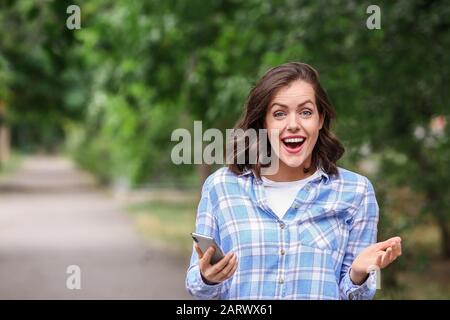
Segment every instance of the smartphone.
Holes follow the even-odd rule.
[[[218,246],[213,238],[208,236],[195,233],[191,233],[191,235],[193,239],[198,245],[202,251],[204,253],[205,253],[207,249],[211,246],[215,247],[215,251],[214,254],[211,259],[211,264],[214,264],[221,260],[225,255],[224,254],[220,247]]]

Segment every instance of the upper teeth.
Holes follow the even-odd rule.
[[[303,142],[304,140],[304,138],[288,138],[283,140],[288,143],[292,143]]]

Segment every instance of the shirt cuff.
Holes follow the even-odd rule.
[[[369,300],[373,298],[376,292],[377,274],[375,270],[370,272],[368,277],[365,282],[360,285],[357,285],[352,282],[350,275],[351,268],[350,267],[342,280],[342,286],[344,290],[345,296],[348,300]]]
[[[187,278],[187,288],[190,293],[194,296],[200,299],[218,299],[221,291],[222,283],[214,284],[215,285],[206,284],[203,280],[198,266],[194,266],[190,271]]]

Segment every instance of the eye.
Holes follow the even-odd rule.
[[[286,115],[285,112],[281,111],[275,111],[273,114],[274,117],[277,118],[281,118],[285,116]]]
[[[307,109],[303,110],[300,113],[301,116],[305,118],[310,117],[312,115],[312,111]]]

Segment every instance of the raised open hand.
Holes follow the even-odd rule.
[[[368,276],[368,274],[375,265],[381,269],[386,267],[399,257],[402,253],[401,248],[401,237],[394,237],[385,241],[376,243],[361,251],[352,264],[350,275],[353,283],[358,284],[362,284]]]

